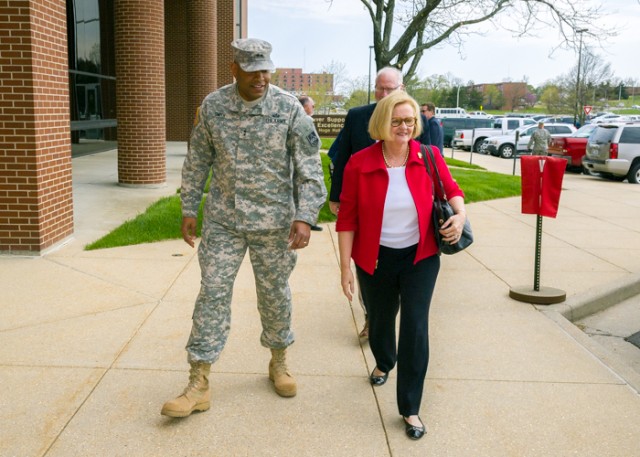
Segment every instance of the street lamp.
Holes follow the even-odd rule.
[[[619,88],[619,98],[618,100],[620,103],[621,99],[621,95],[623,84],[621,80]]]
[[[370,45],[369,48],[369,68],[368,85],[367,104],[371,104],[371,61],[372,51],[374,47],[375,46]]]
[[[580,35],[579,48],[579,55],[577,71],[576,93],[576,97],[574,117],[574,124],[576,124],[578,120],[578,112],[580,100],[580,83],[581,63],[582,41],[583,33],[589,30],[585,28],[576,30],[576,33]],[[580,114],[581,119],[583,114]],[[583,122],[580,123],[582,126]]]

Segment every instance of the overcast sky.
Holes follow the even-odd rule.
[[[304,72],[318,72],[333,61],[345,64],[349,78],[368,77],[369,47],[372,43],[372,28],[370,18],[359,0],[334,0],[332,6],[325,0],[248,0],[248,35],[270,41],[274,48],[272,56],[277,67],[302,68]],[[482,36],[475,36],[466,42],[462,57],[455,48],[445,46],[440,49],[427,51],[422,59],[418,76],[422,78],[435,74],[450,73],[464,82],[489,83],[504,81],[526,81],[535,86],[568,72],[577,62],[577,52],[559,50],[549,55],[560,37],[554,29],[540,31],[536,37],[516,39],[508,32],[492,29],[485,24],[481,27],[489,30]],[[640,85],[640,3],[636,0],[602,0],[608,16],[599,20],[599,25],[617,27],[619,35],[605,44],[606,48],[596,50],[604,61],[611,63],[615,76],[625,79],[635,77]],[[585,45],[589,39],[585,33]],[[371,69],[375,73],[375,63]]]

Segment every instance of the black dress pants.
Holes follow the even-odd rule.
[[[397,249],[380,246],[377,268],[372,276],[356,266],[358,278],[369,317],[369,343],[379,370],[386,373],[392,370],[397,362],[397,401],[399,413],[404,416],[418,414],[420,406],[429,357],[428,318],[430,304],[440,267],[440,259],[437,254],[414,264],[417,246],[407,248]],[[396,347],[396,318],[400,310],[399,334]]]

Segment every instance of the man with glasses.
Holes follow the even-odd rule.
[[[336,216],[340,205],[340,194],[342,190],[342,182],[344,169],[350,157],[355,153],[375,143],[368,133],[369,121],[375,109],[376,104],[370,104],[350,109],[347,113],[337,149],[332,177],[329,203],[331,212]],[[394,67],[385,67],[378,71],[375,81],[375,98],[378,102],[394,91],[404,89],[401,71]],[[418,140],[424,144],[431,144],[428,129],[424,128],[422,133]],[[360,334],[360,338],[368,338],[368,320],[366,320],[365,325]],[[421,115],[423,127],[427,125],[427,120],[425,116]],[[365,311],[366,319],[366,307],[359,295],[361,305]]]
[[[428,102],[421,105],[421,112],[427,119],[427,124],[425,125],[425,129],[429,130],[430,137],[432,145],[437,147],[442,155],[444,156],[444,147],[443,143],[444,139],[444,132],[440,121],[435,116],[435,112],[436,108],[434,104],[430,102]]]

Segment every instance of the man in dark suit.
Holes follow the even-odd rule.
[[[334,163],[334,169],[331,182],[331,188],[329,201],[331,212],[337,215],[342,187],[343,171],[351,155],[375,143],[368,134],[368,124],[376,105],[370,104],[350,109],[347,113]],[[394,90],[405,90],[402,81],[402,73],[395,67],[386,67],[378,71],[375,82],[375,100],[379,101]],[[423,128],[423,134],[417,139],[424,144],[431,144],[428,128]],[[427,120],[425,116],[421,115],[423,126],[427,127]]]
[[[344,127],[340,133],[340,138],[334,163],[334,168],[332,176],[329,203],[331,212],[337,216],[340,204],[340,196],[344,169],[351,155],[375,143],[368,133],[368,124],[376,105],[370,104],[350,109],[346,115]],[[379,101],[394,90],[405,90],[402,81],[402,73],[395,67],[386,67],[378,71],[375,81],[375,100]],[[359,292],[360,303],[365,312],[365,324],[359,336],[363,338],[368,338],[368,323],[366,307]],[[424,144],[431,144],[428,128],[423,128],[423,134],[417,139]],[[425,116],[421,115],[423,126],[427,126],[427,120]]]
[[[444,147],[443,143],[444,139],[444,134],[442,126],[439,120],[435,116],[436,109],[434,103],[428,102],[421,105],[421,112],[427,119],[427,126],[430,134],[431,144],[437,147],[442,155],[444,156]]]

